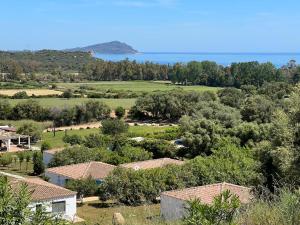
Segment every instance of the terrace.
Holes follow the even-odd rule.
[[[1,126],[0,129],[0,152],[15,152],[22,151],[26,149],[30,149],[31,147],[31,143],[30,136],[17,134],[15,128],[14,128],[7,126]]]

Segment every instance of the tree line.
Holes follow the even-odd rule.
[[[128,80],[169,80],[176,84],[187,85],[202,85],[224,87],[240,87],[243,85],[249,85],[260,86],[267,82],[275,82],[282,81],[296,83],[300,81],[300,68],[294,63],[290,63],[281,68],[277,68],[271,63],[246,62],[240,63],[233,63],[229,66],[225,67],[214,62],[208,61],[199,62],[195,61],[187,63],[177,63],[173,65],[158,64],[150,62],[140,63],[126,59],[118,62],[106,61],[94,58],[89,53],[77,52],[70,52],[43,50],[42,51],[32,52],[27,51],[21,52],[0,52],[0,80],[5,81],[13,80],[20,81],[20,80],[55,81],[61,80],[66,81],[73,81],[90,80],[99,81]]]
[[[53,121],[55,126],[59,126],[77,124],[88,122],[95,120],[98,121],[102,119],[107,118],[110,116],[111,109],[105,104],[101,102],[97,101],[91,101],[71,107],[60,108],[56,107],[49,108],[43,107],[36,101],[32,100],[27,100],[23,102],[18,103],[12,107],[8,100],[0,100],[0,119],[5,120],[18,120],[29,119],[37,121]]]

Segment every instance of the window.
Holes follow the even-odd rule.
[[[52,212],[55,213],[64,213],[66,210],[66,203],[65,201],[62,201],[58,202],[52,202]]]

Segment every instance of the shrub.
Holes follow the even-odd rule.
[[[102,127],[101,129],[103,134],[112,135],[114,136],[122,134],[127,132],[129,127],[127,123],[126,124],[123,120],[115,119],[107,119],[102,121]]]
[[[20,126],[17,131],[18,134],[26,135],[30,136],[32,141],[35,142],[41,138],[42,132],[41,126],[36,123],[34,123],[28,122],[30,123],[25,123]]]
[[[79,145],[83,142],[83,138],[79,135],[75,134],[71,135],[66,135],[63,137],[63,141],[66,143],[69,143],[71,145]]]
[[[26,92],[27,91],[22,91],[15,93],[12,97],[12,98],[17,99],[25,99],[29,98],[29,97]]]
[[[41,152],[35,152],[33,155],[33,170],[35,175],[39,175],[43,173],[44,173],[45,169],[45,167],[43,161],[43,157]]]
[[[7,167],[8,166],[12,163],[13,159],[11,154],[6,154],[8,153],[0,155],[0,165],[4,167]]]
[[[96,182],[93,178],[89,177],[85,179],[75,180],[69,180],[66,184],[66,188],[77,192],[77,196],[80,197],[84,197],[95,196],[98,190],[98,186]]]
[[[122,107],[117,107],[115,110],[115,115],[116,115],[118,119],[120,119],[125,116],[125,109]]]
[[[51,144],[49,142],[45,141],[43,143],[42,141],[41,147],[41,151],[43,151],[51,149]]]

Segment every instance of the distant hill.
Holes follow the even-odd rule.
[[[117,41],[113,41],[111,42],[110,42],[99,44],[92,45],[84,47],[79,47],[71,49],[67,49],[66,51],[74,52],[77,51],[86,52],[90,52],[106,54],[134,54],[139,52],[130,46],[125,43],[124,43]]]

